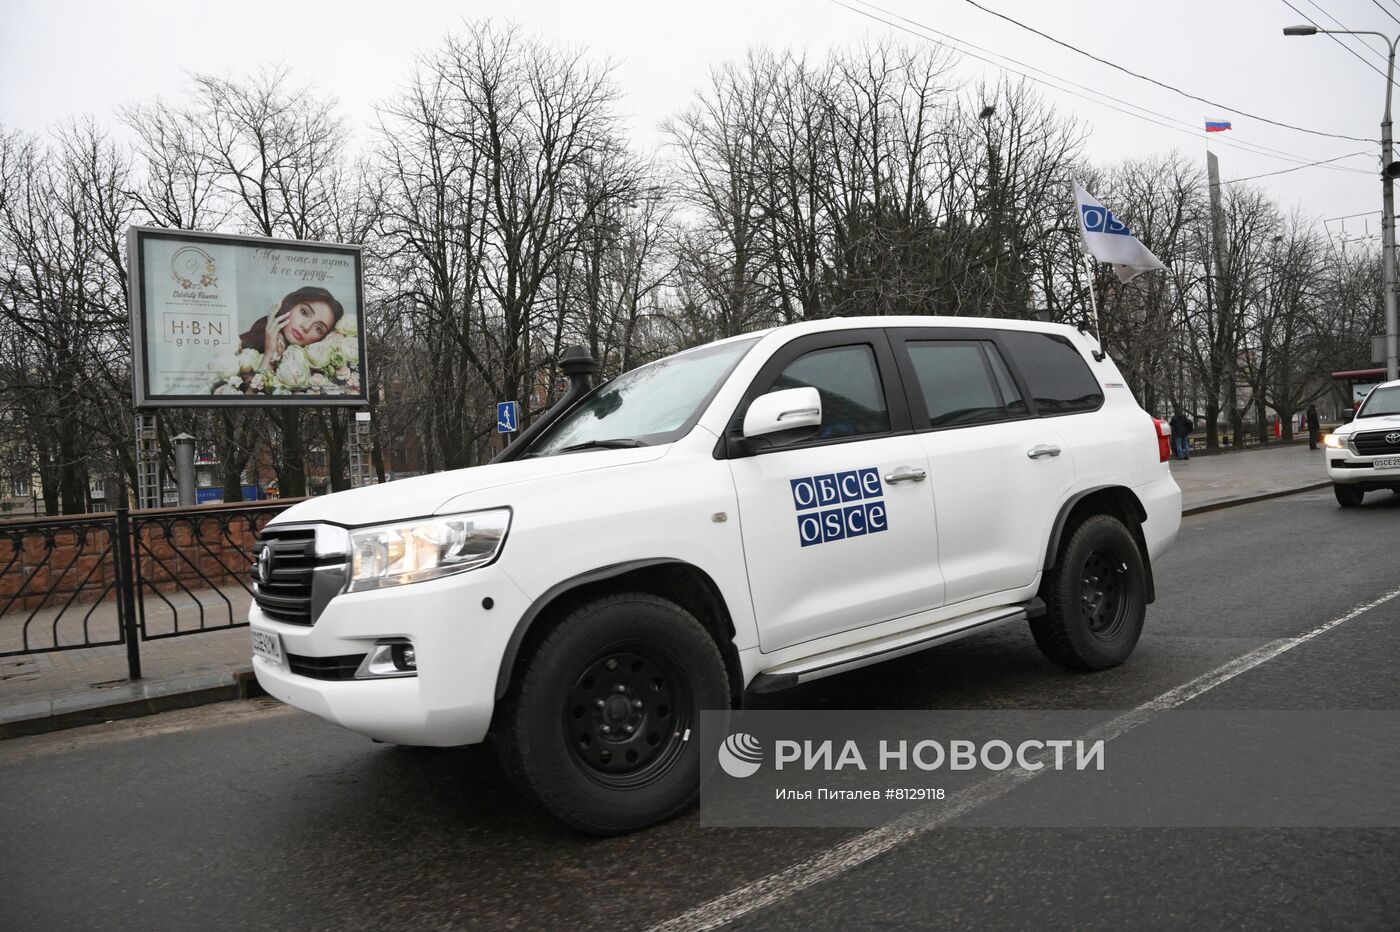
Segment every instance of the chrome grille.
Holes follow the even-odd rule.
[[[1358,454],[1365,456],[1400,455],[1400,439],[1390,442],[1387,438],[1392,436],[1400,438],[1400,426],[1387,430],[1361,432],[1354,435],[1352,441]]]
[[[254,552],[253,568],[254,598],[264,614],[273,620],[300,625],[310,625],[314,622],[313,601],[314,577],[317,564],[315,531],[311,528],[278,528],[274,526],[263,529]],[[342,562],[341,557],[332,562]]]

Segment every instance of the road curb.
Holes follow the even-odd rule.
[[[1210,512],[1304,492],[1325,488],[1332,484],[1329,480],[1301,486],[1219,501],[1206,503],[1188,508],[1183,508],[1182,513],[1183,517]]]
[[[170,681],[139,682],[123,688],[123,697],[114,701],[105,701],[89,693],[76,693],[0,710],[0,740],[34,735],[188,708],[219,702],[253,698],[265,695],[250,668],[176,680],[184,686],[173,687]],[[50,708],[47,714],[39,710],[44,704]]]

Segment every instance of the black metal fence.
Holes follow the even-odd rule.
[[[123,507],[113,513],[59,518],[26,519],[0,523],[0,657],[125,645],[131,679],[141,678],[140,642],[247,626],[246,606],[250,600],[254,542],[265,523],[294,502],[279,501],[130,512]]]

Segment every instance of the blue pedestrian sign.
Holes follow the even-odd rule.
[[[518,430],[518,404],[514,401],[497,403],[497,433],[510,433]]]

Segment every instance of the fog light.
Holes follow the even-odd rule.
[[[376,643],[362,662],[355,675],[355,679],[382,678],[416,676],[416,653],[412,644],[403,639],[386,639]]]

